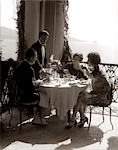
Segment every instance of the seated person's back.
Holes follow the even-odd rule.
[[[30,49],[27,50],[25,54],[25,60],[24,60],[17,65],[15,72],[15,77],[16,83],[18,87],[19,94],[21,95],[21,100],[22,98],[23,102],[29,102],[33,100],[33,97],[34,87],[32,82],[34,77],[35,77],[34,72],[34,71],[31,65],[35,62],[37,55],[38,54],[34,51],[36,50],[34,50],[30,48]]]

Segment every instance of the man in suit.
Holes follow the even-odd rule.
[[[17,65],[14,73],[15,79],[16,82],[20,90],[21,88],[23,92],[22,91],[22,95],[23,99],[22,99],[24,103],[29,102],[31,102],[33,99],[33,93],[35,92],[33,84],[33,79],[34,81],[35,77],[34,71],[32,67],[32,64],[34,64],[37,58],[37,54],[35,50],[30,48],[26,51],[25,55],[25,59],[22,61],[17,63],[19,64]]]
[[[33,67],[35,71],[36,78],[40,78],[39,77],[38,74],[39,76],[39,71],[41,71],[43,67],[44,69],[46,66],[47,61],[46,56],[46,43],[48,39],[49,35],[49,33],[45,30],[43,30],[39,32],[39,40],[34,43],[31,47],[37,51],[38,58],[35,64],[34,66],[33,64]]]
[[[33,70],[32,66],[35,62],[37,59],[37,53],[34,49],[30,48],[28,48],[25,54],[25,59],[23,61],[19,62],[17,66],[16,67],[14,74],[16,83],[18,87],[21,100],[22,103],[30,103],[40,101],[40,96],[39,92],[38,92],[34,89],[36,89],[36,84],[35,75],[34,68]],[[44,115],[44,109],[46,108],[43,108],[40,106],[39,105],[40,109],[40,118],[38,114],[37,116],[38,112],[38,109],[37,112],[34,117],[34,119],[32,123],[34,124],[41,125],[47,125],[47,123],[44,117],[45,113]],[[36,94],[33,93],[38,93]]]

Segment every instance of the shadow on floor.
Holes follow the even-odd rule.
[[[91,127],[89,132],[88,132],[86,127],[84,128],[76,128],[66,129],[64,128],[65,124],[65,122],[60,121],[57,117],[53,116],[48,121],[49,123],[47,127],[45,127],[33,126],[33,125],[28,123],[24,125],[23,125],[21,133],[20,134],[18,129],[12,130],[14,129],[6,129],[3,135],[2,140],[2,145],[1,143],[2,148],[4,148],[11,144],[12,142],[16,141],[20,141],[34,145],[35,144],[55,144],[59,145],[54,149],[59,150],[72,150],[73,148],[77,148],[86,146],[97,142],[101,142],[101,141],[103,137],[103,133],[100,129],[100,128],[95,127]],[[69,140],[70,142],[65,144],[64,141],[66,141]]]
[[[107,150],[118,150],[118,137],[114,136],[112,138],[111,136],[108,140],[108,145],[109,145]]]

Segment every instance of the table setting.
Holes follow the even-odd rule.
[[[89,83],[88,80],[82,79],[77,79],[76,76],[71,75],[66,71],[66,72],[63,76],[58,73],[57,70],[51,68],[47,68],[45,71],[47,72],[48,76],[48,78],[40,79],[36,81],[39,86],[39,90],[41,94],[40,95],[40,106],[42,106],[46,108],[50,105],[55,107],[57,111],[57,115],[61,120],[65,120],[64,119],[67,114],[68,110],[73,109],[73,108],[76,103],[80,92],[81,92],[87,89]]]
[[[68,72],[68,69],[64,69],[63,75],[57,72],[59,71],[55,70],[53,69],[55,68],[46,68],[45,71],[47,73],[48,77],[46,78],[39,79],[34,82],[41,84],[40,85],[40,86],[44,86],[47,87],[45,86],[49,87],[47,86],[58,87],[65,87],[63,86],[68,87],[77,86],[77,87],[81,86],[79,87],[86,86],[88,83],[88,81],[84,79],[77,79],[76,76],[72,75]]]

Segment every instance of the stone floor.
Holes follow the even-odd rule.
[[[105,122],[99,126],[99,125],[102,121],[102,117],[99,113],[95,114],[92,115],[92,121],[91,126],[89,132],[87,129],[87,124],[85,124],[85,127],[80,129],[81,128],[74,128],[68,129],[68,130],[64,128],[67,122],[59,120],[56,116],[53,116],[48,119],[48,126],[44,127],[39,126],[35,126],[28,122],[24,124],[23,124],[21,132],[19,132],[19,127],[15,128],[18,123],[18,114],[16,109],[14,113],[12,124],[12,129],[8,129],[6,128],[9,118],[9,114],[4,114],[3,116],[3,120],[5,124],[3,134],[1,135],[1,139],[0,150],[52,150],[118,150],[118,124],[117,126],[118,120],[118,110],[116,105],[117,104],[113,105],[112,121],[114,126],[114,130],[111,129],[111,125],[109,121],[109,115],[107,115],[107,111],[105,117]],[[89,117],[89,113],[85,114]]]

